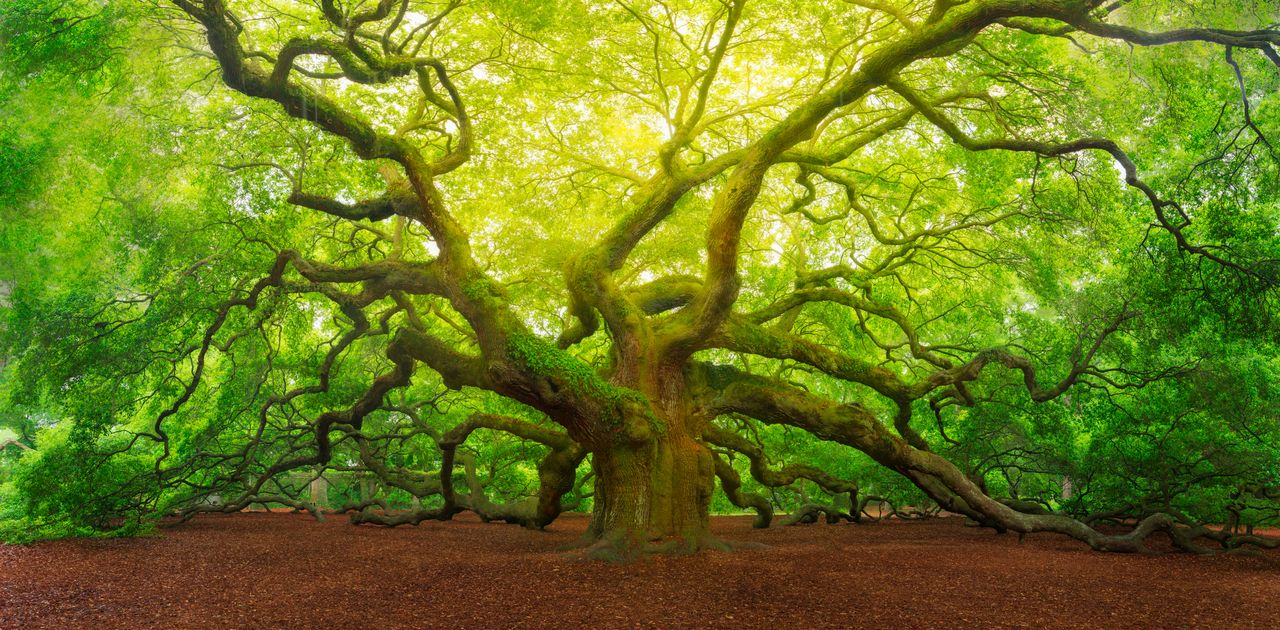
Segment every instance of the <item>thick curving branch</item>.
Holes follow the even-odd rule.
[[[773,520],[773,507],[768,499],[756,493],[743,491],[741,478],[729,460],[721,453],[713,452],[716,476],[720,480],[721,488],[731,503],[739,508],[752,509],[756,512],[756,518],[753,522],[753,527],[759,529],[768,528]]]
[[[468,471],[467,478],[472,481],[470,497],[464,505],[487,520],[501,520],[533,528],[540,529],[551,523],[562,511],[561,498],[574,488],[577,469],[587,452],[565,433],[515,418],[490,414],[474,414],[465,421],[444,434],[439,441],[444,457],[441,469],[441,481],[451,476],[456,450],[472,432],[478,429],[501,431],[543,444],[551,450],[538,464],[539,491],[534,500],[498,506],[488,500],[473,471]],[[451,491],[446,497],[447,502],[451,497]]]
[[[763,485],[770,487],[788,487],[800,479],[807,479],[815,483],[825,491],[832,494],[848,494],[852,507],[859,504],[858,496],[859,488],[856,482],[844,480],[829,474],[816,467],[804,464],[788,464],[777,470],[771,469],[764,450],[737,433],[712,424],[704,431],[703,438],[707,442],[743,455],[749,459],[751,476]],[[747,505],[736,503],[740,507],[752,507],[757,509],[756,527],[767,527],[772,513],[764,513],[748,498]],[[725,476],[721,476],[723,486]],[[856,521],[856,514],[851,518]]]
[[[704,366],[703,375],[710,399],[708,404],[713,413],[740,413],[767,423],[783,424],[802,428],[819,437],[851,446],[865,453],[881,464],[909,478],[946,509],[970,515],[983,524],[1021,533],[1050,532],[1065,535],[1086,543],[1095,550],[1125,552],[1146,551],[1144,540],[1155,532],[1166,532],[1178,548],[1199,553],[1207,551],[1196,542],[1207,537],[1228,548],[1237,544],[1253,544],[1253,537],[1237,538],[1223,537],[1203,525],[1185,526],[1167,513],[1150,514],[1126,534],[1104,534],[1077,520],[1066,516],[1022,513],[988,496],[953,464],[936,454],[914,448],[903,439],[890,433],[871,412],[857,405],[842,405],[819,397],[777,380],[748,374],[723,366]],[[1269,547],[1280,543],[1265,538],[1261,546]]]

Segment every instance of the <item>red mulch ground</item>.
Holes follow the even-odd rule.
[[[1015,536],[964,527],[957,517],[920,522],[800,526],[752,531],[749,517],[715,517],[714,530],[728,540],[766,542],[768,549],[647,560],[624,566],[568,560],[555,549],[572,541],[586,526],[583,516],[564,516],[547,532],[531,532],[511,525],[483,524],[465,515],[452,522],[393,529],[350,525],[340,516],[320,524],[301,514],[249,513],[206,517],[151,538],[71,541],[0,547],[0,628],[369,628],[775,627],[779,628],[934,627],[1280,628],[1280,554],[1268,560],[1233,556],[1203,558],[1180,554],[1141,556],[1093,553],[1078,543],[1052,535],[1032,536],[1020,545]]]

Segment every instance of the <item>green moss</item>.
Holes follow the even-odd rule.
[[[639,392],[610,383],[586,363],[537,336],[526,332],[509,335],[507,345],[510,356],[525,367],[534,376],[547,379],[570,392],[576,397],[599,402],[604,410],[602,422],[610,427],[622,427],[626,416],[640,416],[646,419],[649,429],[656,434],[665,434],[665,424],[653,414],[648,400]]]
[[[482,301],[492,296],[493,292],[490,281],[486,278],[482,276],[477,276],[464,284],[462,288],[463,293],[470,299],[474,301]]]

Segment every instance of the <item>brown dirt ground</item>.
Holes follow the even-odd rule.
[[[1096,554],[1078,543],[1053,535],[1030,536],[1020,545],[1016,537],[963,526],[959,518],[873,524],[812,525],[752,531],[749,517],[715,517],[713,529],[727,540],[767,543],[768,549],[648,559],[628,566],[569,560],[555,549],[574,540],[587,524],[584,516],[564,516],[545,533],[479,522],[472,517],[394,529],[349,525],[342,516],[320,523],[300,514],[247,513],[203,518],[157,536],[135,539],[61,541],[27,546],[0,546],[0,628],[400,628],[863,627],[1280,628],[1280,553],[1267,558]]]

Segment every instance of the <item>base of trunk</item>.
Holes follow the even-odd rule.
[[[598,559],[619,561],[650,553],[690,553],[705,549],[729,550],[730,546],[714,539],[709,530],[709,506],[714,487],[714,462],[708,449],[689,436],[664,436],[650,441],[616,444],[592,452],[595,481],[594,508],[590,527],[584,536],[585,556]]]

